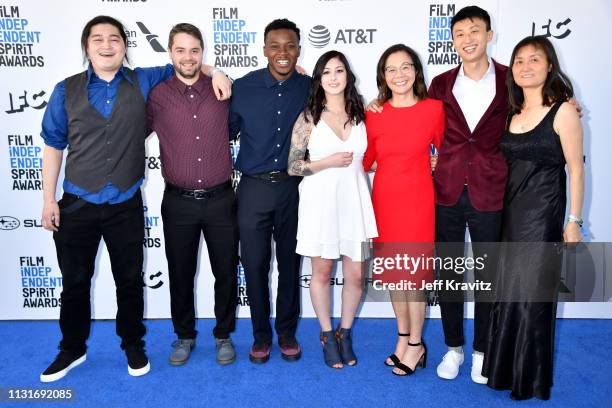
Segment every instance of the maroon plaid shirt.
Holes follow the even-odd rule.
[[[229,180],[231,176],[231,162],[228,127],[229,101],[219,102],[213,92],[211,79],[203,75],[191,86],[185,84],[174,75],[154,88],[150,93],[147,105],[148,128],[157,133],[160,145],[162,175],[167,182],[186,189],[206,189]]]

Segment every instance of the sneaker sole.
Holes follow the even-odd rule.
[[[447,380],[452,380],[456,379],[459,374],[459,372],[455,375],[454,376],[443,373],[440,373],[437,369],[436,371],[438,377]]]
[[[488,380],[486,377],[480,376],[481,378],[478,377],[471,374],[471,378],[474,383],[481,384],[487,384]]]
[[[40,381],[45,383],[52,382],[56,381],[66,376],[69,371],[74,368],[86,361],[86,353],[82,356],[74,361],[67,367],[65,369],[53,374],[48,375],[40,374]]]
[[[143,367],[138,369],[134,369],[128,366],[128,372],[130,376],[138,377],[146,374],[150,371],[151,365],[150,367],[150,362],[146,362],[148,363]]]

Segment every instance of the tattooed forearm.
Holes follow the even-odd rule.
[[[309,163],[303,159],[306,153],[305,149],[299,149],[292,146],[289,153],[288,172],[289,174],[299,176],[306,176],[314,174],[309,167]]]
[[[307,148],[311,129],[311,124],[305,121],[303,114],[301,114],[294,125],[288,161],[288,174],[296,176],[307,176],[313,174],[310,164],[305,158]]]

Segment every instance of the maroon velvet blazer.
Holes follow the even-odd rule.
[[[493,60],[496,77],[496,95],[472,133],[469,128],[463,113],[452,91],[460,66],[434,77],[428,92],[429,97],[443,101],[445,113],[445,132],[434,177],[436,203],[449,206],[456,204],[466,183],[470,200],[473,207],[480,211],[498,211],[502,209],[507,176],[507,163],[499,147],[509,111],[508,95],[505,83],[508,68]]]

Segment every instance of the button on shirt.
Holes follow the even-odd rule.
[[[462,111],[471,132],[473,132],[482,117],[494,99],[496,92],[496,85],[494,65],[490,57],[488,60],[489,67],[484,76],[480,80],[476,81],[466,76],[464,70],[463,63],[460,69],[453,87],[453,93]]]
[[[159,140],[162,166],[162,175],[167,182],[186,189],[206,189],[228,181],[231,177],[231,159],[228,135],[229,102],[217,100],[214,94],[211,78],[200,75],[199,79],[192,85],[185,84],[175,76],[163,82],[151,92],[147,105],[147,114],[149,129],[156,131]]]
[[[244,173],[252,175],[274,171],[283,171],[287,169],[288,156],[293,126],[297,118],[304,108],[308,95],[311,77],[294,72],[286,81],[279,81],[273,77],[268,68],[264,68],[250,73],[234,82],[233,86],[230,113],[230,136],[235,137],[240,131],[240,150],[234,167]]]
[[[61,81],[55,87],[51,95],[43,118],[41,135],[46,145],[62,151],[67,147],[68,119],[65,107],[65,81]],[[112,112],[120,82],[124,80],[133,83],[123,66],[110,82],[100,79],[90,66],[87,71],[88,82],[87,86],[89,103],[107,120]],[[65,179],[63,185],[63,190],[68,193],[76,195],[89,202],[96,204],[101,204],[105,203],[116,204],[130,199],[138,190],[143,181],[142,178],[126,191],[122,192],[110,182],[98,192],[87,191]],[[174,75],[174,67],[169,64],[161,67],[137,68],[133,71],[137,74],[140,89],[146,102],[152,88],[166,79]]]

